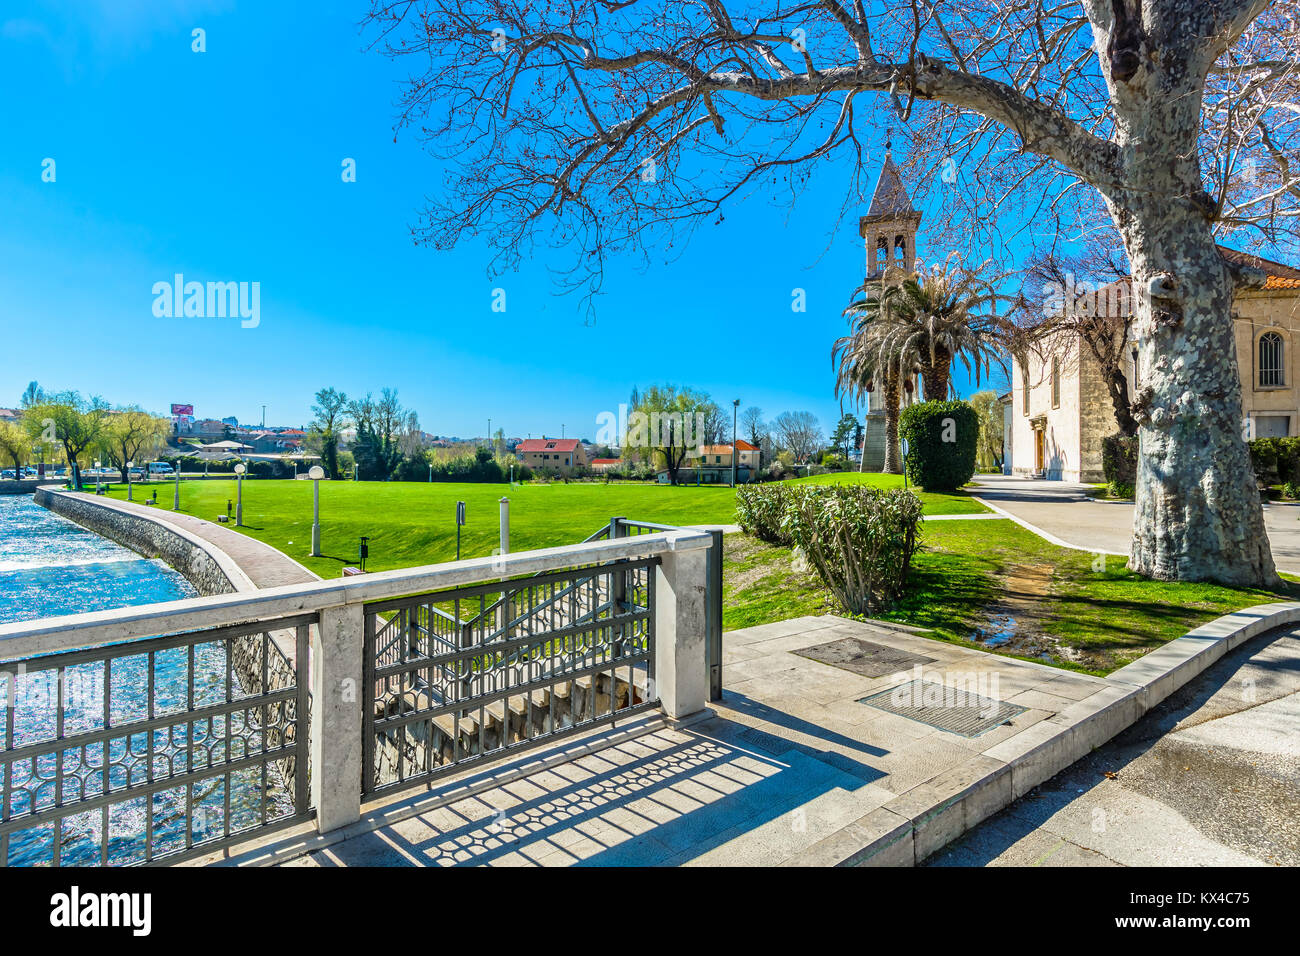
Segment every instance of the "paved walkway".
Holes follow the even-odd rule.
[[[259,589],[318,581],[319,577],[278,550],[253,538],[222,525],[180,512],[174,512],[165,507],[166,495],[160,491],[159,500],[165,505],[149,506],[84,493],[80,496],[97,504],[114,507],[180,528],[211,543],[228,555]]]
[[[1283,629],[1256,638],[1229,654],[1111,741],[931,858],[929,865],[1165,866],[1176,865],[1300,865],[1300,629]]]
[[[1090,501],[1087,496],[1095,492],[1093,486],[1068,482],[983,475],[974,478],[977,497],[1063,543],[1079,548],[1125,555],[1129,553],[1134,506],[1128,502]],[[1300,504],[1274,502],[1264,508],[1265,524],[1278,570],[1300,574]]]
[[[929,806],[927,784],[956,774],[985,772],[990,760],[981,754],[1108,686],[1103,680],[945,644],[896,629],[832,617],[804,617],[725,634],[725,693],[712,718],[682,729],[658,729],[464,799],[421,811],[423,796],[410,797],[405,817],[390,804],[376,812],[381,827],[289,861],[293,865],[773,865],[821,860],[819,854],[838,852],[845,833],[853,840],[864,816],[901,798]],[[970,680],[983,674],[988,696],[1016,705],[1018,712],[976,737],[951,732],[860,702],[865,696],[912,681],[915,667],[931,682]]]

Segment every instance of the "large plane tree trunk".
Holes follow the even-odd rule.
[[[1104,193],[1130,260],[1134,291],[1134,331],[1139,347],[1138,382],[1131,411],[1140,428],[1133,540],[1129,565],[1134,571],[1162,580],[1211,580],[1238,586],[1271,586],[1278,580],[1263,522],[1261,505],[1242,431],[1241,387],[1232,315],[1234,276],[1216,246],[1211,227],[1212,200],[1202,191],[1196,144],[1204,72],[1213,59],[1174,24],[1161,24],[1169,29],[1160,57],[1115,93],[1122,179]]]

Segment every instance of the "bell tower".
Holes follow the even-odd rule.
[[[887,143],[884,162],[878,177],[867,214],[860,218],[859,230],[865,244],[866,260],[865,274],[867,279],[887,279],[898,274],[908,274],[914,271],[916,259],[916,238],[922,216],[913,206],[892,158],[889,142]]]

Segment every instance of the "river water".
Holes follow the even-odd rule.
[[[179,574],[160,561],[145,558],[39,506],[28,495],[0,495],[0,623],[173,600],[196,596],[197,591]]]
[[[0,623],[196,597],[197,592],[183,577],[160,561],[145,558],[44,509],[27,496],[0,496]],[[0,671],[0,749],[3,755],[6,718],[13,720],[13,748],[55,740],[60,697],[66,734],[101,729],[106,677],[101,663],[70,666],[61,690],[52,671],[20,671],[16,677]],[[183,848],[187,829],[184,791],[180,789],[116,803],[110,809],[107,834],[100,810],[65,817],[60,843],[61,864],[97,864],[107,837],[109,863],[134,863],[142,858],[147,818],[152,815],[156,849]],[[55,766],[61,758],[64,781],[78,779],[85,799],[103,793],[103,760],[97,745],[12,761],[9,800],[14,816],[55,805]],[[153,709],[160,714],[185,712],[188,693],[194,693],[195,706],[219,703],[224,696],[225,646],[221,642],[196,646],[193,677],[183,648],[156,654]],[[220,776],[194,788],[190,835],[196,842],[219,835],[227,812],[235,830],[253,823],[261,807],[262,791],[254,776],[235,773],[228,801]],[[147,657],[135,655],[116,659],[111,674],[112,726],[127,726],[149,715]],[[186,723],[154,733],[153,750],[157,766],[230,733],[223,717],[187,728]],[[108,743],[109,786],[114,790],[143,781],[148,734],[128,731]],[[38,825],[9,834],[8,865],[40,865],[52,862],[54,826]],[[279,785],[269,799],[280,808],[286,795]],[[16,693],[13,715],[4,714],[10,692]],[[0,771],[0,795],[6,782]],[[65,799],[72,788],[64,782]]]

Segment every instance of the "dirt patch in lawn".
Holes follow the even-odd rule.
[[[1047,610],[1054,571],[1053,565],[1034,564],[1030,565],[1011,565],[1001,579],[1005,591],[999,600],[985,609],[987,622],[975,630],[970,639],[989,649],[1024,657],[1036,657],[1046,661],[1061,661],[1095,666],[1087,654],[1061,644],[1046,632]]]

